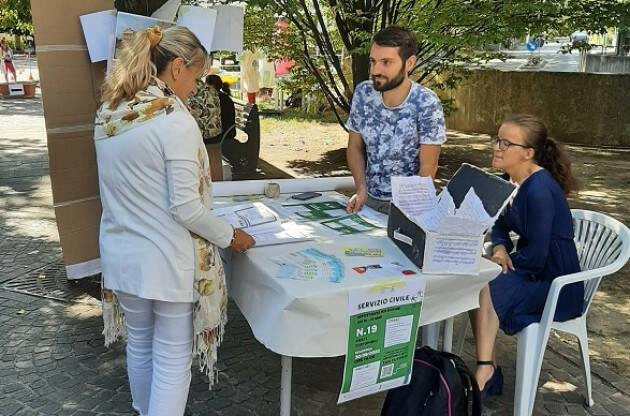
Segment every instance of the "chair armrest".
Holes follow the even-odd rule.
[[[488,257],[492,256],[493,246],[492,242],[485,242],[483,246],[483,255],[490,256]]]
[[[601,269],[597,269],[593,270],[588,270],[574,273],[557,277],[552,282],[548,293],[540,323],[546,327],[549,327],[553,321],[560,292],[564,286],[573,283],[586,281],[602,277],[606,273],[602,273]]]

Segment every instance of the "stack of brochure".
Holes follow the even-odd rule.
[[[258,247],[279,244],[291,243],[310,240],[314,237],[307,232],[307,227],[301,226],[293,222],[282,223],[277,213],[261,202],[256,202],[213,209],[213,215],[227,222],[233,226],[242,229],[253,237]]]

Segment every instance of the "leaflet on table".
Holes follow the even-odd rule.
[[[388,216],[364,205],[358,214],[362,219],[380,228],[387,228],[387,224]]]
[[[229,223],[233,226],[242,229],[251,235],[255,241],[255,247],[297,242],[310,240],[314,238],[305,227],[301,227],[293,222],[281,223],[279,216],[271,209],[261,202],[256,202],[252,203],[231,206],[216,208],[212,211],[215,216]]]
[[[367,221],[355,214],[351,214],[345,216],[321,222],[322,225],[340,235],[345,235],[371,231],[379,228],[379,227]]]
[[[349,292],[348,303],[349,327],[346,358],[342,385],[338,401],[340,403],[382,391],[408,384],[411,379],[418,324],[424,296],[425,279],[412,279],[404,281],[396,280],[380,283],[367,288],[356,289]]]
[[[344,254],[347,256],[375,257],[383,257],[383,248],[354,247],[344,247]]]
[[[265,246],[298,242],[311,240],[315,237],[310,232],[294,222],[289,222],[262,228],[260,227],[251,230],[251,234],[255,241],[255,247]]]
[[[315,280],[325,280],[335,283],[340,283],[344,276],[344,268],[343,264],[336,256],[327,254],[312,248],[289,253],[272,259],[272,262],[278,266],[275,277],[282,279],[289,279],[310,281]]]
[[[260,202],[242,204],[212,209],[213,215],[227,222],[233,226],[244,229],[248,232],[248,228],[273,225],[280,225],[280,218],[276,213],[264,204]]]

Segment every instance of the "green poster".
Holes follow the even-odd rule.
[[[336,201],[324,201],[319,202],[296,204],[286,204],[282,206],[292,214],[301,219],[320,221],[321,220],[334,218],[347,215],[346,208],[345,206]]]
[[[355,214],[351,214],[345,216],[321,222],[321,224],[333,230],[342,235],[359,233],[368,231],[372,231],[379,228],[377,226],[367,221]]]
[[[349,327],[347,351],[342,385],[338,403],[408,384],[410,380],[418,326],[425,285],[424,279],[411,279],[403,282],[395,281],[390,285],[377,284],[368,288],[359,289],[349,292]]]

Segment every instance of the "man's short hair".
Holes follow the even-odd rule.
[[[383,29],[376,33],[373,39],[373,44],[384,47],[399,47],[398,51],[403,63],[406,62],[409,57],[416,54],[417,48],[417,39],[415,34],[413,31],[404,29],[396,26],[390,26],[384,29]]]

